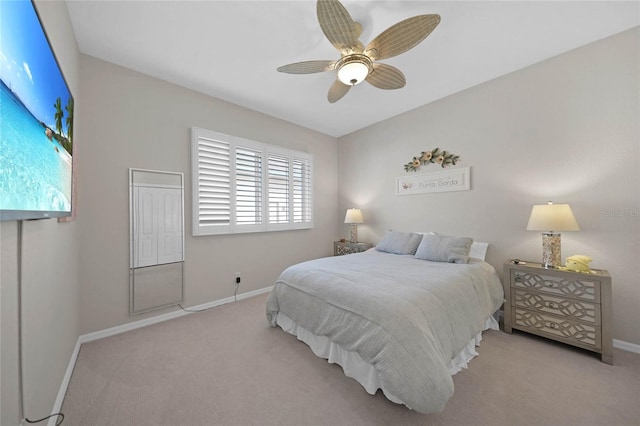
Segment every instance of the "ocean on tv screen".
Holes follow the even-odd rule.
[[[47,129],[29,111],[2,81],[0,97],[0,118],[2,122],[2,129],[0,136],[0,210],[21,210],[65,212],[71,210],[71,174],[72,158],[55,138],[49,139]]]

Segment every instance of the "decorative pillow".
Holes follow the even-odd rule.
[[[419,245],[415,254],[415,258],[432,261],[440,262],[463,263],[467,263],[471,246],[473,239],[465,237],[460,238],[456,237],[439,235],[424,235]]]
[[[396,231],[388,231],[383,237],[376,247],[378,251],[404,255],[408,254],[414,255],[418,246],[423,237],[421,234],[413,233],[407,233]]]

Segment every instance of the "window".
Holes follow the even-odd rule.
[[[193,236],[205,235],[301,229],[312,228],[312,158],[310,154],[264,144],[220,133],[193,127],[192,132],[193,219]]]

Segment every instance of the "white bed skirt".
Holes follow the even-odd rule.
[[[387,399],[398,404],[404,404],[401,400],[385,390],[381,383],[373,365],[366,362],[356,352],[345,350],[340,346],[330,341],[327,337],[315,335],[299,325],[281,312],[277,313],[277,324],[285,331],[295,336],[309,346],[316,356],[325,359],[330,363],[335,363],[341,366],[346,376],[354,379],[361,384],[368,393],[372,395],[376,393],[377,389],[382,389]],[[449,366],[449,372],[452,376],[467,366],[469,361],[479,354],[475,350],[482,340],[482,332],[477,334],[451,362]],[[499,330],[498,322],[491,316],[486,320],[484,330],[490,329]]]

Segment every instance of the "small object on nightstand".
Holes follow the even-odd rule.
[[[340,241],[334,241],[334,256],[345,255],[347,254],[358,253],[365,251],[372,247],[371,243],[358,242],[356,243],[347,242],[342,240]]]
[[[565,263],[565,269],[572,271],[578,272],[589,273],[591,272],[589,264],[592,260],[592,258],[588,256],[582,255],[572,255],[574,256],[567,257]]]
[[[557,269],[549,269],[543,264],[531,262],[527,263],[514,259],[505,263],[503,282],[505,298],[504,311],[504,331],[510,333],[515,329],[544,337],[599,353],[603,362],[609,364],[613,363],[613,342],[611,325],[612,311],[612,291],[611,278],[606,270],[591,270],[590,274]]]

